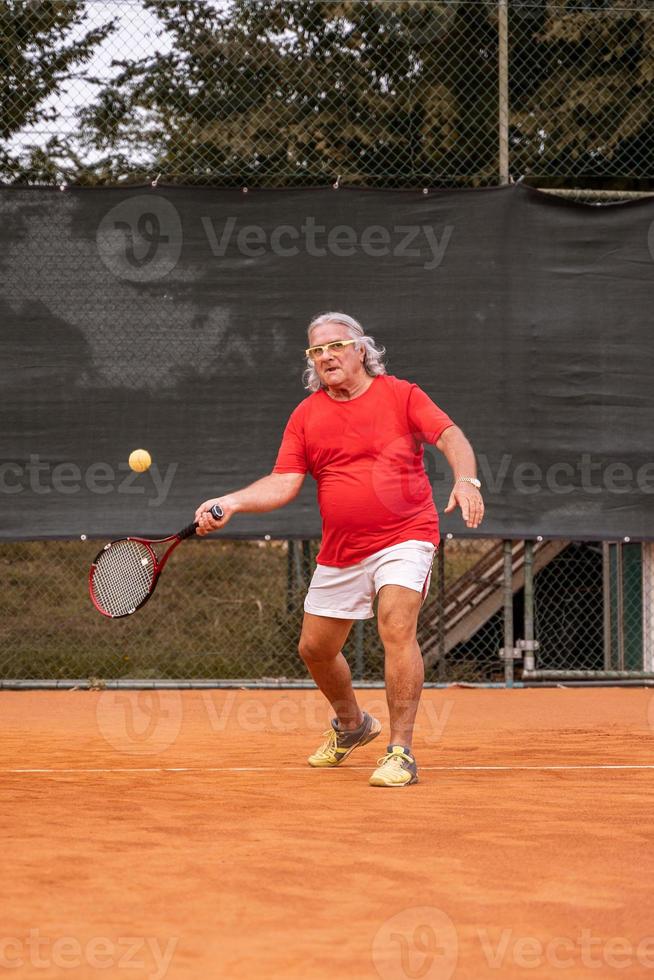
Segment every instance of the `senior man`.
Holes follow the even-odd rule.
[[[418,614],[429,585],[433,557],[439,542],[438,518],[423,462],[423,443],[433,444],[443,453],[453,472],[453,487],[445,513],[459,507],[467,527],[478,528],[484,511],[473,450],[460,428],[415,384],[387,375],[382,358],[383,352],[355,319],[343,313],[331,312],[315,317],[308,327],[306,386],[311,393],[290,415],[273,472],[244,489],[205,501],[196,511],[199,535],[222,529],[237,512],[265,512],[284,506],[296,497],[308,472],[316,479],[324,533],[316,567],[305,601],[299,651],[319,689],[331,703],[335,716],[322,744],[308,760],[313,767],[339,766],[355,748],[364,745],[381,733],[381,723],[359,707],[353,688],[350,669],[341,651],[355,620],[373,618],[373,601],[378,597],[377,624],[385,655],[385,680],[390,722],[390,741],[369,781],[373,786],[402,787],[419,781],[412,746],[413,729],[424,677],[424,666],[416,636]],[[208,511],[217,502],[225,515],[217,522]]]

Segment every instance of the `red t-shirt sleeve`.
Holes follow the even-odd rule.
[[[411,388],[408,400],[408,417],[412,432],[421,441],[430,444],[435,444],[445,429],[454,424],[447,414],[440,409],[419,386],[414,384]]]
[[[298,410],[301,406],[291,414],[285,429],[273,472],[280,473],[307,473],[308,470],[302,413]]]

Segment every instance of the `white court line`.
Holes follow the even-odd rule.
[[[301,772],[308,773],[316,770],[306,766],[218,767],[143,767],[73,768],[0,768],[0,774],[70,774],[83,773],[87,774],[108,773],[228,773],[251,772]],[[646,770],[654,770],[654,764],[572,764],[570,765],[524,765],[504,766],[500,765],[450,766],[419,765],[419,770],[426,771],[455,772],[567,771]],[[370,766],[351,766],[343,766],[341,771],[368,771]]]

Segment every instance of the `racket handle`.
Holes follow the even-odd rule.
[[[177,535],[178,539],[181,541],[195,535],[197,528],[199,525],[194,522],[181,530]]]
[[[179,532],[178,537],[181,541],[194,535],[198,527],[198,523],[194,522],[186,527],[181,531]],[[212,516],[215,520],[221,520],[224,515],[222,508],[216,504],[211,507],[210,512]]]

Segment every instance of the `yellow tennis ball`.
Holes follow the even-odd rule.
[[[131,469],[137,472],[144,472],[149,469],[152,461],[149,453],[143,449],[136,449],[130,453],[128,462]]]

